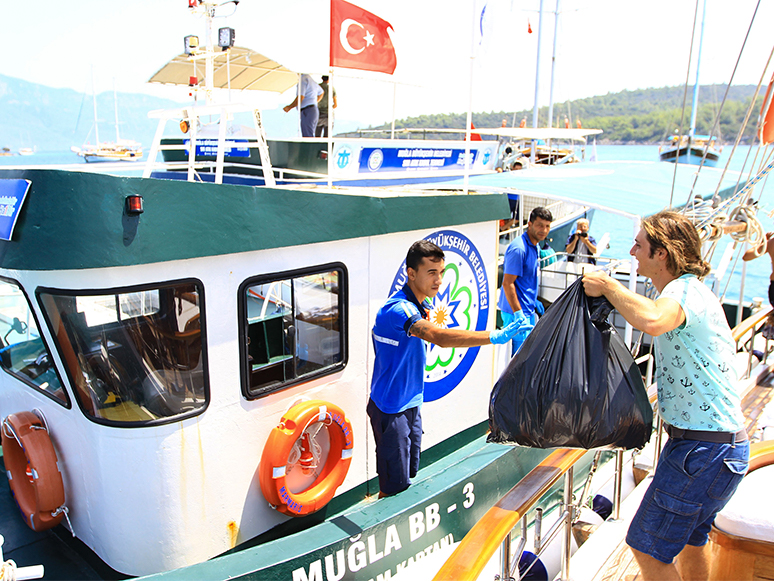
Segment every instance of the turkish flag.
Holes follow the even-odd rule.
[[[375,15],[359,7],[344,0],[331,0],[330,66],[382,72],[392,75],[397,63],[396,54],[388,30],[393,28],[390,23]]]

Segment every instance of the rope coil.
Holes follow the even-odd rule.
[[[16,563],[12,560],[8,560],[0,564],[0,581],[16,581],[17,577],[16,575],[17,569]]]

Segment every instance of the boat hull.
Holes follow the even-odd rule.
[[[700,147],[681,147],[679,148],[671,148],[663,150],[659,154],[660,161],[670,162],[685,163],[692,165],[704,165],[712,167],[716,166],[719,159],[718,153],[713,150],[708,150],[705,159],[704,154],[704,148]]]

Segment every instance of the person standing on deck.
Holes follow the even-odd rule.
[[[375,356],[370,398],[367,407],[376,443],[377,472],[379,477],[380,497],[394,495],[408,488],[419,467],[422,430],[420,408],[423,401],[426,354],[425,341],[444,347],[470,347],[506,343],[518,332],[528,328],[523,324],[513,323],[505,328],[489,332],[450,329],[439,327],[429,321],[430,300],[440,291],[445,267],[444,253],[438,246],[428,240],[420,240],[411,245],[406,258],[407,282],[402,289],[394,293],[378,311],[372,333]]]
[[[710,265],[701,258],[701,242],[693,224],[681,214],[665,211],[646,218],[630,252],[638,261],[637,273],[650,278],[660,295],[655,301],[634,293],[601,271],[584,274],[583,281],[588,296],[605,296],[629,323],[655,338],[659,412],[669,438],[662,452],[652,481],[629,528],[626,539],[640,568],[644,580],[707,580],[709,572],[708,534],[715,516],[727,503],[747,470],[749,447],[740,400],[735,388],[736,376],[732,363],[736,348],[719,299],[699,280],[709,273]]]
[[[503,281],[498,303],[504,325],[514,322],[521,324],[526,322],[533,326],[536,322],[535,312],[542,313],[542,304],[537,300],[538,290],[539,243],[547,238],[553,217],[550,211],[542,207],[536,207],[530,214],[526,231],[518,238],[509,244],[505,254],[503,268]],[[513,353],[517,352],[528,335],[528,330],[516,336],[513,341]]]
[[[323,75],[320,86],[323,90],[323,95],[318,104],[319,116],[316,129],[315,137],[328,137],[328,126],[329,114],[332,114],[330,105],[331,101],[330,97],[332,96],[332,109],[337,108],[337,96],[335,88],[329,87],[329,75]]]
[[[319,116],[319,112],[317,104],[322,98],[323,94],[323,89],[307,74],[301,74],[297,88],[297,95],[293,102],[283,108],[286,113],[298,106],[300,110],[300,121],[302,137],[314,137]]]

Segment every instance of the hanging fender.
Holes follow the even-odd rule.
[[[310,400],[294,405],[283,415],[278,426],[272,430],[264,448],[259,466],[259,483],[264,496],[273,508],[290,516],[301,516],[315,512],[325,506],[333,497],[337,489],[345,479],[351,462],[353,450],[353,435],[352,426],[342,410],[334,404],[319,400]],[[287,487],[286,478],[292,449],[299,440],[301,452],[297,462],[290,463],[298,467],[306,474],[311,474],[316,469],[318,474],[312,484],[303,491],[293,492]],[[311,450],[312,444],[308,428],[316,422],[322,422],[327,427],[330,445],[328,453],[322,464],[317,465]]]

